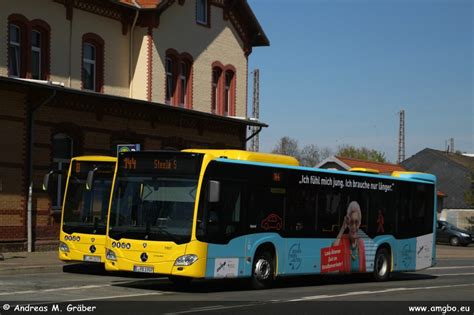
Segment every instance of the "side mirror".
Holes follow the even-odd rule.
[[[43,191],[48,191],[49,184],[50,178],[50,177],[54,172],[55,171],[52,171],[48,172],[48,173],[44,175],[42,187]]]
[[[94,168],[94,169],[88,172],[86,183],[86,189],[88,190],[92,190],[93,187],[94,177],[95,172],[99,169],[98,168]]]
[[[212,203],[216,203],[219,202],[220,198],[220,182],[218,181],[210,180],[208,183],[208,202]]]
[[[42,187],[43,191],[45,191],[49,192],[49,185],[51,178],[52,175],[55,175],[62,174],[62,171],[58,170],[51,170],[44,176],[43,181]]]

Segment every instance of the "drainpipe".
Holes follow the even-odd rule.
[[[28,252],[33,252],[32,225],[32,217],[33,207],[32,202],[33,196],[33,156],[34,134],[34,114],[41,106],[45,105],[51,101],[56,95],[56,90],[54,89],[51,95],[50,94],[47,98],[40,102],[31,106],[30,112],[28,116],[28,131],[29,139],[27,155],[28,157],[28,180],[29,186],[28,191],[27,214],[27,248]]]
[[[129,89],[130,89],[129,93],[129,97],[132,98],[133,96],[133,79],[132,72],[133,64],[132,66],[133,60],[133,49],[134,41],[133,43],[134,38],[133,35],[136,24],[139,14],[140,7],[136,1],[132,0],[136,8],[136,12],[135,17],[130,30],[130,37],[129,66]]]

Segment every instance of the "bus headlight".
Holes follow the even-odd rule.
[[[191,265],[198,260],[198,256],[193,254],[187,254],[189,255],[184,255],[177,258],[174,264],[176,266],[187,266]]]
[[[108,249],[106,249],[106,259],[109,260],[115,261],[117,260],[116,255],[112,250]]]
[[[60,242],[59,245],[59,250],[63,252],[69,252],[69,248],[67,244],[63,242]]]

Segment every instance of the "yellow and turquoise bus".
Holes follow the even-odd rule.
[[[105,239],[108,209],[113,177],[116,166],[117,158],[105,156],[82,156],[72,158],[68,172],[62,208],[59,250],[59,259],[65,261],[101,263],[105,262]],[[50,175],[45,175],[43,188],[47,189]],[[88,183],[88,178],[93,174],[94,181]]]
[[[132,152],[119,154],[110,205],[106,243],[106,270],[155,273],[169,276],[172,281],[182,284],[194,278],[250,278],[254,288],[268,288],[276,277],[325,273],[372,273],[377,281],[387,280],[391,272],[420,270],[435,265],[434,231],[436,221],[435,176],[427,174],[398,172],[388,176],[359,171],[349,172],[302,167],[291,157],[235,150],[185,150],[185,152]]]

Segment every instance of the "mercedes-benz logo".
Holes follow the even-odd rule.
[[[143,243],[143,248],[146,248],[147,247],[147,243]]]
[[[96,249],[97,248],[93,245],[90,246],[90,251],[91,253],[95,253]]]
[[[142,262],[146,262],[148,258],[148,255],[146,253],[142,253],[140,257],[140,258]]]

